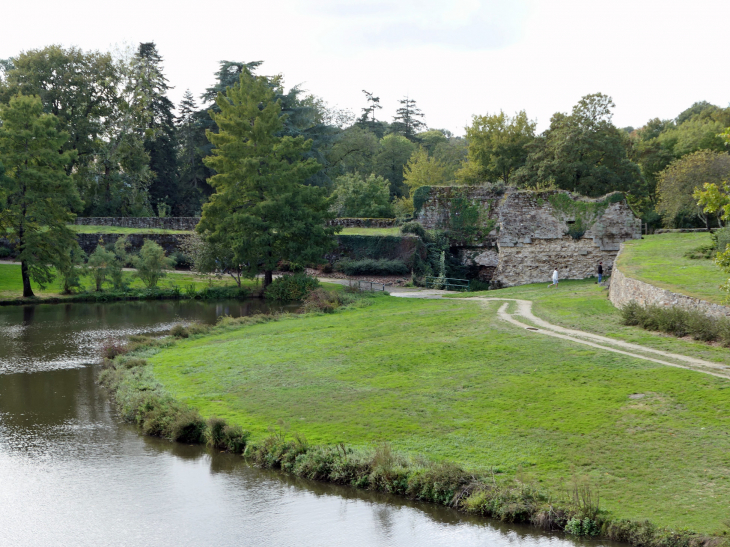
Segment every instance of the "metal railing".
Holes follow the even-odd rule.
[[[426,287],[449,290],[462,291],[468,291],[469,287],[469,280],[452,278],[430,277],[423,277]]]

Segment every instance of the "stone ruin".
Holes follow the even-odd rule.
[[[423,187],[415,192],[416,219],[427,229],[449,230],[451,250],[484,281],[489,281],[495,288],[549,281],[556,266],[561,279],[581,279],[594,276],[599,262],[603,261],[604,273],[609,274],[622,241],[641,238],[641,222],[630,208],[623,194],[616,192],[594,199],[577,196],[562,190],[534,191],[494,186]]]

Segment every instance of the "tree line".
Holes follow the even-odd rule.
[[[223,268],[245,277],[263,271],[268,283],[276,263],[283,258],[304,262],[332,246],[335,230],[324,226],[332,217],[407,217],[413,214],[413,194],[418,187],[458,184],[507,184],[535,190],[560,188],[592,197],[620,190],[649,225],[708,226],[722,222],[722,215],[698,204],[695,191],[705,183],[723,184],[730,170],[724,131],[730,124],[730,109],[699,101],[672,120],[651,119],[641,128],[617,128],[612,121],[614,102],[601,92],[583,97],[569,113],[554,113],[547,130],[539,134],[526,112],[474,115],[463,137],[428,127],[414,98],[404,96],[392,121],[380,120],[381,98],[365,89],[360,115],[334,107],[297,86],[286,89],[282,75],[261,76],[262,62],[221,61],[212,83],[197,100],[188,90],[177,108],[169,99],[163,59],[154,43],[141,43],[136,49],[112,53],[51,46],[0,61],[0,221],[14,241],[23,266],[23,279],[30,294],[30,278],[44,284],[52,276],[51,265],[59,269],[74,262],[74,237],[67,225],[76,213],[88,216],[203,216],[197,231],[204,237],[209,268]]]

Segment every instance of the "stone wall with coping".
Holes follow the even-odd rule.
[[[328,222],[328,225],[333,226],[339,226],[351,228],[388,228],[397,226],[397,219],[393,218],[337,218]]]
[[[675,306],[690,310],[698,311],[708,316],[717,318],[730,316],[730,307],[720,305],[696,298],[676,293],[627,276],[618,267],[614,267],[610,282],[609,299],[615,307],[621,308],[633,300],[642,306],[654,305],[659,306]]]
[[[172,230],[193,231],[201,218],[197,217],[166,217],[162,218],[156,217],[76,217],[75,225],[105,226],[134,228],[139,229],[159,229]]]
[[[185,234],[130,234],[126,236],[130,245],[129,250],[135,253],[139,251],[144,243],[144,240],[150,240],[160,245],[168,256],[179,250],[184,238],[189,237]],[[77,240],[82,250],[89,255],[94,252],[101,238],[104,245],[113,244],[125,234],[97,234],[77,234]]]

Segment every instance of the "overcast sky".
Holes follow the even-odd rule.
[[[390,120],[404,94],[416,100],[430,128],[446,128],[460,135],[472,116],[503,110],[510,113],[523,109],[545,130],[554,111],[569,111],[581,96],[599,91],[612,96],[616,105],[614,120],[617,126],[640,126],[652,117],[672,118],[696,101],[706,100],[725,107],[730,100],[730,73],[728,69],[727,24],[730,19],[730,0],[655,1],[651,0],[350,0],[195,2],[187,0],[126,0],[122,2],[35,0],[32,4],[17,2],[2,5],[3,24],[0,30],[0,59],[53,43],[107,51],[117,44],[155,41],[162,55],[175,103],[188,87],[196,96],[211,84],[219,61],[265,61],[259,74],[283,74],[287,86],[298,84],[334,105],[358,112],[364,104],[363,88],[382,98],[381,118]]]

